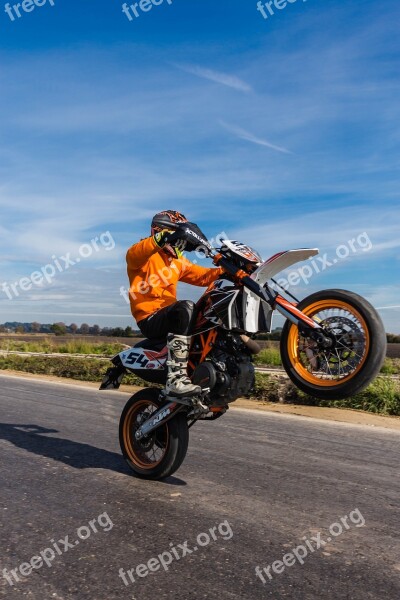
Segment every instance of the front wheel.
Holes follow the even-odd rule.
[[[159,399],[160,391],[155,388],[145,388],[134,395],[129,399],[123,410],[120,421],[119,434],[121,449],[125,459],[136,476],[144,479],[159,480],[172,475],[181,465],[186,455],[188,446],[189,436],[187,420],[185,414],[180,413],[140,440],[136,439],[135,432],[151,415],[161,407],[162,403]]]
[[[357,294],[342,290],[326,290],[311,295],[300,302],[296,307],[317,322],[335,341],[330,349],[321,348],[315,341],[300,334],[297,326],[288,321],[284,325],[281,338],[281,354],[283,366],[293,383],[301,390],[315,397],[323,399],[341,399],[349,397],[361,391],[376,377],[380,370],[386,355],[386,336],[383,324],[377,312],[369,302]]]

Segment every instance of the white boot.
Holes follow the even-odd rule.
[[[183,335],[168,334],[167,342],[168,354],[167,367],[168,365],[168,375],[166,385],[166,389],[167,395],[178,396],[190,396],[201,393],[201,387],[193,384],[189,378],[187,372],[187,365],[189,354],[189,346],[191,338]]]

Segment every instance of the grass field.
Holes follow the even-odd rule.
[[[362,392],[344,400],[334,400],[326,401],[317,399],[302,392],[295,387],[289,380],[273,376],[257,373],[255,388],[253,396],[258,401],[262,400],[272,402],[282,402],[286,403],[343,408],[348,408],[381,414],[396,416],[400,416],[400,381],[392,379],[388,377],[380,377],[376,379]]]
[[[128,339],[122,343],[116,341],[111,338],[111,342],[103,339],[90,337],[82,338],[66,336],[61,340],[55,336],[49,336],[38,339],[28,340],[24,339],[0,337],[0,350],[9,351],[26,352],[95,355],[107,357],[111,357],[123,350],[127,343]],[[256,365],[274,368],[282,368],[282,364],[279,349],[278,343],[274,342],[265,342],[265,348],[255,358]],[[387,357],[381,372],[387,375],[400,375],[400,358],[391,358]]]
[[[67,335],[61,336],[38,334],[0,334],[0,348],[4,340],[23,342],[31,342],[35,343],[44,342],[50,342],[55,346],[62,346],[74,342],[79,343],[96,344],[101,343],[110,344],[135,345],[141,338],[137,337],[128,338],[118,337],[74,335]],[[400,358],[400,344],[392,343],[388,344],[387,355],[390,358]],[[275,341],[271,341],[257,340],[263,349],[273,348],[279,350],[279,342]]]
[[[29,352],[57,353],[70,354],[83,354],[88,355],[93,354],[105,356],[112,356],[120,352],[124,348],[124,344],[117,342],[111,342],[95,339],[68,339],[62,342],[58,340],[58,338],[50,336],[39,340],[24,340],[0,338],[0,350],[8,351]]]

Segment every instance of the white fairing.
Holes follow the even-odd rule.
[[[225,239],[221,241],[224,247],[225,246],[235,254],[250,262],[256,263],[257,264],[261,263],[261,256],[251,247],[236,240],[229,240]]]
[[[301,249],[285,251],[274,256],[261,264],[253,273],[250,277],[262,286],[270,279],[280,272],[292,265],[299,262],[304,261],[318,254],[319,250],[315,248],[313,249]],[[243,313],[245,316],[245,330],[250,333],[256,333],[260,330],[259,326],[260,320],[263,315],[259,313],[263,310],[268,332],[271,331],[273,310],[264,302],[263,302],[249,290],[245,289],[243,297],[244,307]]]
[[[159,352],[139,347],[133,347],[129,349],[122,351],[119,356],[124,367],[130,370],[135,369],[153,369],[155,370],[164,368],[167,357],[166,348]]]

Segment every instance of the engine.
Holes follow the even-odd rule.
[[[253,364],[251,360],[251,354],[238,336],[228,335],[218,339],[213,350],[209,354],[207,361],[200,363],[195,369],[192,377],[192,381],[204,389],[208,387],[211,391],[210,395],[214,405],[225,405],[248,393],[254,385],[254,381],[255,373]]]

